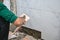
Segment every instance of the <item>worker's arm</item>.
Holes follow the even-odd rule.
[[[18,18],[20,17],[18,17],[12,12],[2,3],[0,1],[0,16],[2,17],[7,21],[11,23],[12,23],[17,26],[22,25],[25,21],[23,17]]]

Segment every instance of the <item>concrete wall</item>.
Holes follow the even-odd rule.
[[[30,19],[26,25],[28,27],[42,32],[42,38],[44,38],[46,40],[60,40],[60,0],[17,0],[17,16],[19,16],[23,13],[25,13],[30,16],[31,19]],[[10,0],[5,0],[5,3],[8,8],[10,8],[10,3],[8,1]]]
[[[30,19],[26,25],[28,27],[42,32],[42,38],[44,38],[46,40],[60,40],[59,37],[60,39],[60,34],[59,36],[60,32],[60,0],[17,0],[17,15],[19,16],[23,13],[25,13],[30,16],[31,19]]]

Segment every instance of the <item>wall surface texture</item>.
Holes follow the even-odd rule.
[[[30,19],[25,26],[29,27],[29,28],[37,30],[42,32],[42,38],[46,40],[60,40],[60,0],[17,0],[17,16],[19,16],[23,13],[25,13],[30,16]]]
[[[44,38],[46,40],[60,40],[59,37],[60,39],[60,34],[59,36],[60,32],[60,0],[17,0],[17,15],[19,16],[23,13],[25,13],[30,16],[31,19],[30,19],[26,25],[28,27],[42,32],[42,38]]]

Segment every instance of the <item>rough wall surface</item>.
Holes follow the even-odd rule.
[[[25,13],[30,16],[31,19],[29,20],[26,26],[28,27],[42,32],[42,37],[46,40],[60,40],[59,38],[60,36],[59,35],[60,31],[59,33],[60,29],[59,31],[60,27],[60,0],[17,0],[17,15],[20,16],[20,14]]]
[[[20,14],[25,13],[30,16],[31,19],[30,19],[26,25],[28,27],[42,32],[42,38],[44,38],[46,40],[60,40],[60,34],[59,36],[60,32],[60,0],[17,0],[17,15],[20,16]],[[6,4],[7,4],[7,3],[6,2]]]

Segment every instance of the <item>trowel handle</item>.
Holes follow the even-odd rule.
[[[13,34],[14,34],[22,27],[18,27],[14,30]]]

